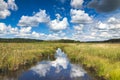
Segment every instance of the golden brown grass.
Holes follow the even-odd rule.
[[[0,69],[1,71],[10,70],[17,70],[21,64],[22,65],[30,64],[37,61],[41,58],[49,55],[53,55],[57,47],[61,47],[63,45],[52,43],[40,43],[36,42],[38,43],[0,43]]]
[[[64,46],[64,51],[66,52],[70,59],[78,62],[81,64],[82,64],[88,69],[92,72],[94,73],[94,75],[100,78],[103,78],[107,80],[119,80],[120,78],[120,51],[119,47],[120,49],[120,44],[109,44],[105,43],[107,44],[100,43],[102,44],[98,43],[100,44],[90,43],[84,43],[80,44],[69,44],[69,46],[65,47]]]
[[[61,48],[63,49],[68,56],[71,61],[76,62],[83,65],[87,69],[92,72],[93,72],[94,75],[100,78],[103,78],[107,80],[119,80],[120,78],[120,44],[101,43],[96,44],[96,43],[60,43],[40,42],[42,43],[37,42],[35,43],[0,43],[0,69],[1,71],[10,70],[15,70],[19,69],[19,66],[22,65],[30,64],[38,61],[43,57],[47,57],[48,55],[53,56],[55,52],[56,48],[60,47]]]

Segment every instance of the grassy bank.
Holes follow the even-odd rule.
[[[57,48],[59,47],[63,49],[63,51],[67,54],[69,58],[72,62],[76,62],[83,65],[86,69],[90,71],[94,76],[98,77],[98,79],[102,80],[106,79],[107,80],[119,80],[120,78],[120,44],[100,43],[96,44],[97,43],[62,43],[40,42],[36,42],[34,43],[0,43],[0,71],[2,72],[10,70],[17,70],[22,65],[28,65],[36,62],[40,60],[41,58],[50,56],[53,57],[56,49]]]
[[[119,80],[120,78],[120,44],[106,44],[108,43],[104,44],[100,43],[100,44],[87,43],[84,43],[80,44],[69,44],[69,46],[65,47],[64,46],[64,50],[68,56],[69,56],[70,60],[77,62],[81,64],[92,73],[93,73],[94,76],[98,77],[98,79],[102,80],[106,79],[104,80]]]
[[[31,64],[40,60],[41,58],[45,57],[49,56],[47,55],[53,56],[55,51],[57,47],[62,47],[62,44],[48,43],[40,42],[42,43],[38,42],[36,43],[0,43],[0,72],[2,72],[6,71],[11,70],[11,71],[19,69],[20,66],[25,65]]]

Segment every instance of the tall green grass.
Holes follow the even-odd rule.
[[[61,47],[62,47],[62,44],[48,43],[43,43],[45,42],[41,43],[37,42],[38,43],[0,43],[0,71],[2,72],[10,70],[15,70],[20,69],[18,68],[22,65],[26,65],[31,64],[40,60],[41,58],[46,57],[49,55],[50,56],[52,56],[55,52],[56,48]]]
[[[120,80],[120,44],[101,44],[103,43],[99,44],[87,43],[83,43],[81,44],[69,44],[69,46],[65,47],[64,46],[64,50],[72,61],[78,62],[84,66],[88,69],[91,71],[89,72],[93,72],[93,74],[101,80],[105,79],[106,80]]]
[[[68,55],[69,59],[73,62],[77,62],[77,63],[81,64],[95,76],[100,80],[120,80],[120,44],[100,43],[99,44],[93,43],[59,43],[41,42],[42,43],[38,42],[34,43],[0,43],[0,71],[3,72],[7,70],[17,70],[22,65],[26,65],[31,64],[38,61],[44,57],[47,57],[48,55],[52,57],[54,56],[55,51],[58,47],[62,48],[64,52]]]

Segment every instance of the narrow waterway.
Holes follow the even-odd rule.
[[[36,64],[38,65],[36,65],[31,68],[27,70],[21,70],[10,76],[10,73],[8,77],[8,75],[3,75],[5,76],[0,75],[0,80],[93,80],[82,67],[78,64],[74,64],[70,63],[69,59],[68,59],[66,54],[63,52],[62,51],[59,47],[56,51],[55,58],[55,60],[53,61],[48,60],[44,60],[38,63]]]

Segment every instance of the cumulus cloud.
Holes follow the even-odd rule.
[[[116,10],[120,8],[120,0],[93,0],[87,5],[91,8],[93,8],[100,12],[110,12]]]
[[[79,24],[79,25],[74,26],[74,29],[77,31],[82,31],[84,26],[83,24]]]
[[[54,32],[49,34],[42,33],[34,31],[32,31],[32,27],[19,27],[21,28],[15,27],[10,26],[12,25],[7,25],[4,23],[0,23],[0,37],[8,38],[10,35],[11,39],[12,37],[15,38],[15,37],[20,38],[28,38],[33,39],[48,40],[54,40],[63,39],[67,39],[66,35],[67,34],[61,31],[59,31],[55,33]]]
[[[102,22],[98,22],[98,27],[99,29],[110,30],[116,30],[120,29],[120,22],[119,24],[120,20],[120,19],[113,17],[111,17],[106,20],[108,21]]]
[[[13,10],[17,10],[17,5],[15,4],[15,0],[8,0],[6,3],[4,0],[0,0],[0,19],[4,19],[8,16],[10,16],[11,12],[10,13],[10,9]]]
[[[7,27],[6,26],[4,23],[0,23],[0,33],[5,32]]]
[[[27,38],[29,36],[30,38],[31,34],[31,27],[27,27],[23,28],[24,27],[20,28],[16,27],[12,27],[11,25],[7,25],[4,23],[0,23],[0,37],[5,37],[4,36],[10,37],[8,36],[15,37],[22,37]],[[2,35],[3,36],[1,36],[1,35]]]
[[[83,24],[87,23],[91,23],[92,21],[92,17],[91,17],[86,13],[84,12],[86,11],[81,10],[71,9],[70,13],[71,15],[71,20],[72,18],[71,22],[74,23]]]
[[[30,34],[31,30],[31,27],[20,28],[20,29],[16,27],[12,27],[11,25],[7,25],[4,23],[0,23],[0,34],[9,35],[14,35],[12,36],[21,35],[21,36],[24,35]]]
[[[66,17],[62,18],[60,14],[56,14],[55,17],[56,15],[56,19],[52,20],[51,20],[49,15],[47,15],[45,10],[41,10],[32,16],[22,16],[17,25],[21,27],[33,27],[37,26],[41,23],[44,23],[48,25],[51,30],[56,31],[62,30],[66,29],[68,25],[69,25],[68,20]]]
[[[47,34],[33,31],[29,31],[31,32],[25,32],[27,33],[18,32],[20,33],[14,36],[16,36],[20,38],[27,38],[34,39],[47,40],[57,40],[62,39],[66,39],[68,38],[64,35],[62,34],[64,33],[53,33]]]
[[[20,33],[30,33],[32,28],[30,27],[23,27],[20,29]]]
[[[82,26],[78,25],[74,26],[75,33],[74,31],[72,38],[76,40],[85,41],[99,41],[111,39],[116,38],[120,38],[120,22],[119,24],[120,20],[120,19],[113,16],[113,17],[108,18],[107,20],[102,22],[100,21],[97,22],[97,21],[91,24],[83,25],[84,26],[80,25]]]
[[[66,29],[69,24],[67,18],[65,17],[61,20],[62,17],[58,14],[56,14],[56,16],[57,18],[53,20],[50,21],[49,24],[50,29],[56,31],[62,30]]]
[[[8,0],[8,8],[12,10],[17,10],[18,8],[16,4],[15,5],[15,0]]]
[[[110,17],[107,22],[111,24],[120,24],[120,20],[115,18],[116,17]]]
[[[18,26],[25,27],[32,27],[37,26],[41,23],[45,23],[49,22],[50,18],[46,13],[46,11],[45,10],[41,10],[32,16],[22,16],[20,20],[19,21]]]
[[[10,11],[8,9],[8,5],[4,0],[0,0],[0,18],[3,19],[10,15]]]
[[[84,1],[85,0],[71,0],[71,3],[70,3],[72,7],[78,9],[79,7],[80,9],[82,5]]]
[[[98,22],[97,25],[98,25],[97,28],[101,30],[103,30],[108,29],[108,25],[104,23],[100,22]]]
[[[17,27],[15,28],[11,27],[11,25],[8,25],[8,26],[4,23],[0,23],[0,34],[10,34],[8,33],[13,34],[19,33],[18,32],[18,28]]]

